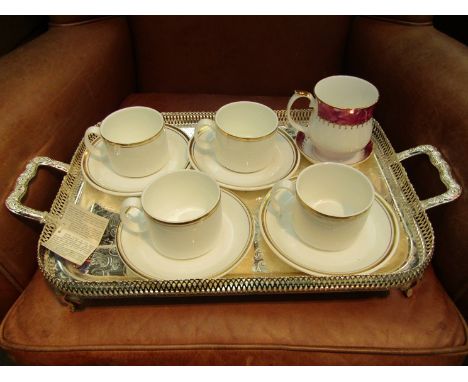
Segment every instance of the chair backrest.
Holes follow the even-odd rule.
[[[323,77],[342,72],[346,44],[352,18],[348,16],[275,16],[267,17],[245,16],[179,16],[169,17],[147,16],[131,16],[129,22],[133,41],[139,92],[179,92],[190,93],[288,95],[296,88],[312,89],[314,84]]]

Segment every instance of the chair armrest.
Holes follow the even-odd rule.
[[[367,18],[357,18],[352,27],[347,54],[347,68],[349,73],[368,79],[378,87],[381,95],[376,115],[396,150],[400,151],[421,144],[432,144],[440,150],[450,165],[457,180],[465,190],[468,186],[467,156],[468,134],[468,48],[425,23],[404,24]],[[466,241],[468,205],[467,195],[464,191],[456,202],[428,211],[435,230],[436,248],[434,261],[439,276],[454,300],[465,305],[458,307],[468,316],[468,250]],[[410,160],[405,166],[418,194],[423,198],[440,194],[442,189],[438,177],[426,162]]]
[[[68,163],[86,128],[117,108],[124,97],[133,90],[135,84],[131,43],[126,18],[118,17],[94,20],[87,23],[53,26],[44,34],[0,58],[0,177],[2,181],[2,205],[12,189],[17,176],[22,172],[28,160],[36,156],[47,156]],[[27,284],[36,267],[35,259],[38,236],[41,228],[13,216],[4,206],[0,210],[0,272],[19,291]],[[27,201],[32,207],[42,210],[48,210],[58,188],[61,177],[54,177],[49,174],[40,174],[32,187],[33,191]]]

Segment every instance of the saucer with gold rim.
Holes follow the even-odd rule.
[[[147,234],[131,232],[121,224],[118,228],[116,242],[121,257],[131,270],[142,277],[147,279],[168,280],[214,278],[220,277],[228,273],[241,261],[252,245],[254,236],[253,218],[244,203],[236,196],[226,190],[221,190],[221,205],[223,217],[221,231],[214,248],[205,254],[195,258],[180,260],[167,257],[156,250]]]
[[[272,209],[270,203],[270,193],[266,196],[260,208],[259,215],[260,228],[264,239],[273,252],[289,265],[305,273],[318,276],[329,275],[371,273],[384,266],[396,251],[399,241],[399,227],[396,216],[386,201],[379,195],[375,193],[375,199],[364,227],[352,245],[343,251],[326,251],[313,248],[302,241],[295,232],[292,223],[292,212],[296,198],[284,193],[277,198],[282,206],[283,213],[279,216]]]
[[[247,191],[253,191],[267,189],[271,187],[277,182],[292,176],[299,166],[300,160],[299,152],[296,145],[293,140],[285,131],[279,129],[275,136],[273,159],[267,167],[261,170],[250,173],[241,173],[230,170],[220,164],[217,160],[213,150],[207,151],[201,151],[193,137],[190,141],[188,148],[190,162],[193,168],[206,173],[213,177],[221,186],[232,190]]]

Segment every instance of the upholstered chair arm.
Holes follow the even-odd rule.
[[[96,19],[78,23],[51,24],[48,31],[31,41],[0,58],[0,177],[2,181],[1,198],[3,206],[7,196],[12,190],[17,177],[24,169],[26,163],[35,156],[46,156],[65,162],[69,161],[86,128],[97,122],[107,114],[118,107],[123,98],[135,88],[131,42],[126,18],[113,17]],[[14,298],[27,284],[35,269],[36,248],[40,226],[13,215],[4,206],[0,210],[0,296],[0,318]],[[28,204],[40,210],[48,210],[57,190],[62,176],[42,171],[35,180],[27,200]]]
[[[468,313],[468,265],[466,233],[468,229],[468,200],[466,190],[468,186],[467,154],[468,140],[468,48],[463,44],[436,30],[427,18],[399,20],[385,20],[360,17],[355,20],[352,27],[347,52],[347,69],[349,73],[362,77],[372,82],[378,87],[381,96],[376,115],[397,152],[421,144],[430,144],[437,147],[450,165],[456,179],[465,191],[455,202],[431,209],[428,213],[434,227],[436,248],[434,261],[439,278],[466,317]],[[442,193],[444,188],[438,179],[438,175],[424,158],[405,160],[405,166],[421,199]]]

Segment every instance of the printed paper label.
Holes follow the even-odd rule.
[[[59,223],[57,228],[51,236],[43,245],[50,250],[64,258],[78,265],[82,265],[98,246],[108,223],[108,219],[94,214],[76,205],[70,204]]]

